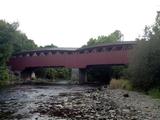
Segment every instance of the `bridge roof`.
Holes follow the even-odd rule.
[[[112,43],[102,44],[91,46],[83,47],[79,48],[65,47],[51,48],[47,47],[49,48],[40,48],[33,50],[26,51],[15,54],[16,55],[26,53],[40,52],[51,51],[67,51],[65,52],[69,51],[67,52],[71,51],[69,52],[75,51],[79,51],[84,50],[97,48],[109,46],[122,45],[132,45],[136,44],[136,41],[123,41],[125,42],[120,42]]]
[[[55,48],[47,47],[49,48],[40,48],[33,50],[29,50],[34,52],[37,51],[55,51],[53,50],[58,51],[74,51],[78,49],[78,48],[65,47],[61,47]]]
[[[83,47],[78,49],[78,50],[82,50],[91,49],[99,47],[111,46],[120,45],[135,45],[136,43],[136,41],[124,41],[122,42],[109,43],[105,43],[104,45],[104,43],[96,45]]]

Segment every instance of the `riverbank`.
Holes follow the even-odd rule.
[[[74,93],[62,93],[56,98],[50,98],[53,100],[49,102],[44,102],[43,104],[39,103],[40,105],[33,113],[39,113],[41,117],[42,116],[49,116],[55,118],[53,119],[73,120],[71,119],[80,120],[84,119],[87,120],[89,119],[94,120],[160,120],[160,101],[152,98],[148,96],[135,92],[130,92],[123,90],[113,90],[106,88],[104,88],[101,90],[98,89],[89,91]]]
[[[160,120],[160,100],[153,99],[150,97],[140,93],[117,89],[111,89],[103,87],[96,86],[78,85],[61,85],[47,86],[20,85],[12,87],[0,91],[0,119],[5,120]]]

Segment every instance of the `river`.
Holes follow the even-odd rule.
[[[50,118],[49,116],[40,116],[40,113],[36,112],[37,113],[33,112],[36,108],[45,102],[48,102],[54,98],[59,97],[57,96],[61,93],[83,92],[84,91],[93,89],[93,87],[89,86],[70,85],[53,85],[49,86],[41,85],[37,86],[31,85],[18,85],[16,86],[9,87],[1,89],[0,90],[0,120],[38,120],[46,120]]]

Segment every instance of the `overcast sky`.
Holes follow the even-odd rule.
[[[0,19],[3,19],[11,23],[15,21],[18,21],[20,25],[19,29],[27,35],[30,39],[34,40],[36,44],[44,46],[52,43],[60,47],[79,47],[86,43],[91,37],[96,37],[100,35],[107,35],[117,29],[121,31],[124,35],[124,40],[128,41],[133,40],[140,35],[142,35],[145,25],[150,25],[154,23],[155,18],[157,10],[160,10],[160,0],[0,0]]]

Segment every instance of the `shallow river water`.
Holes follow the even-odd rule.
[[[38,117],[38,120],[44,119],[44,120],[49,118],[49,116],[43,116],[40,118],[38,113],[36,113],[36,114],[32,112],[39,104],[36,103],[39,103],[49,101],[51,97],[59,97],[57,96],[61,93],[70,92],[84,92],[82,91],[93,89],[93,87],[87,86],[69,85],[61,85],[43,86],[24,85],[18,85],[20,86],[15,86],[2,89],[0,89],[0,120],[22,120],[20,119],[27,120],[36,120]]]

